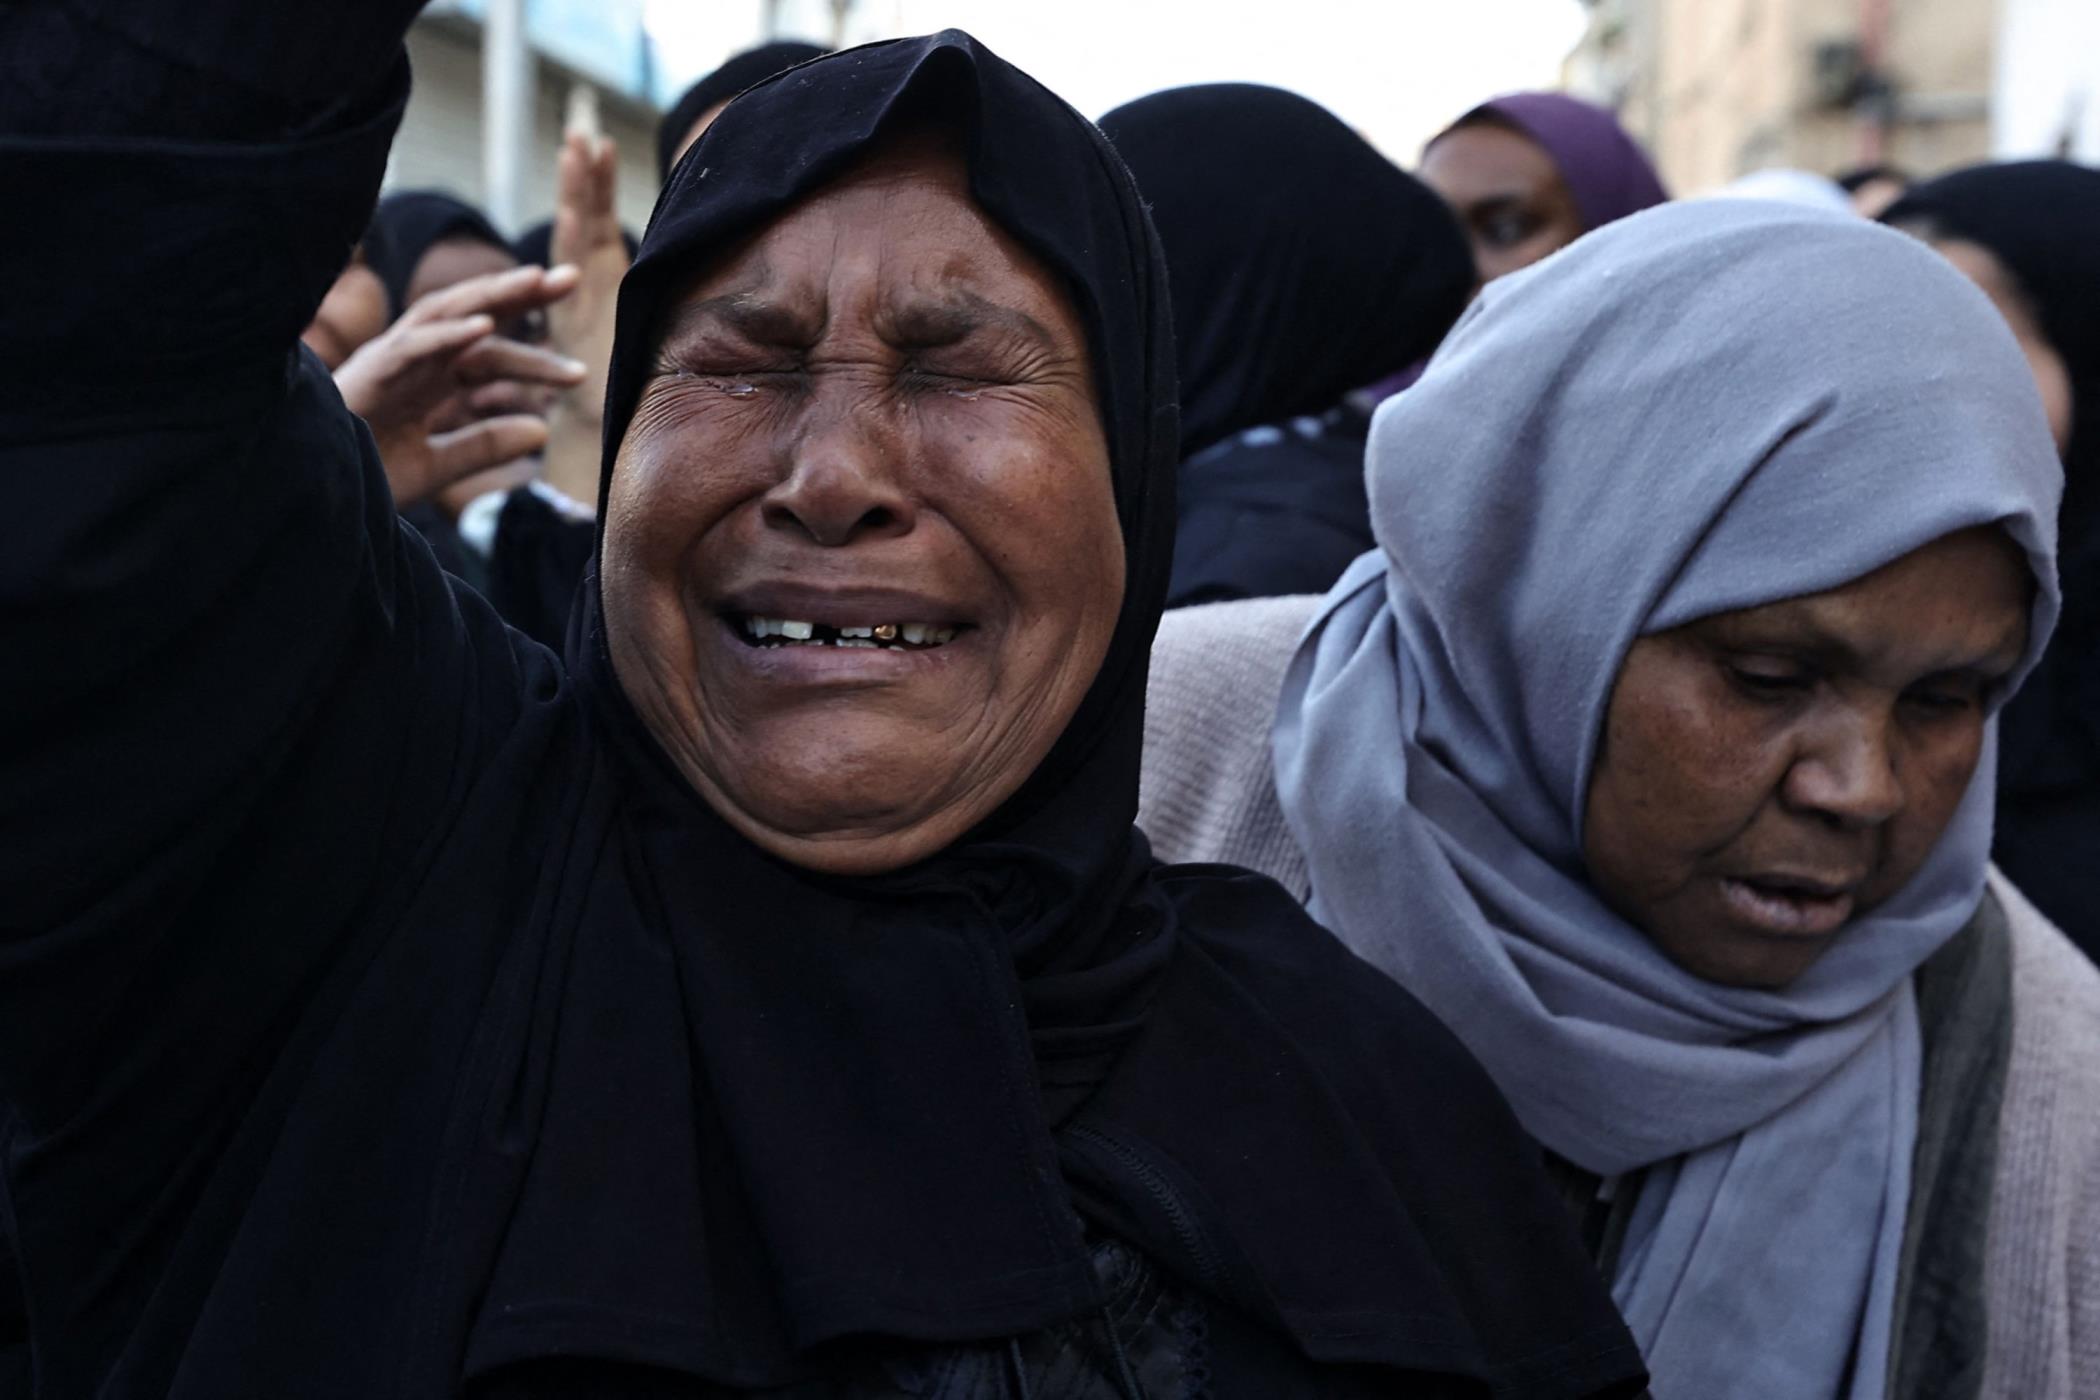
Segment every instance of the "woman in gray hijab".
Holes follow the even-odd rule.
[[[2062,477],[2026,365],[1987,301],[1949,270],[1865,222],[1759,202],[1713,200],[1641,213],[1485,290],[1414,388],[1380,410],[1368,445],[1369,494],[1378,542],[1326,596],[1215,605],[1171,614],[1155,648],[1141,823],[1165,858],[1245,863],[1279,878],[1352,947],[1436,1010],[1490,1069],[1562,1180],[1664,1397],[2018,1397],[2100,1392],[2100,974],[1988,864],[1996,713],[2034,664],[2058,612],[2053,523]]]

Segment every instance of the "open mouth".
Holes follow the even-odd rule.
[[[776,618],[737,613],[728,619],[745,644],[756,648],[803,647],[860,648],[917,651],[932,650],[953,641],[964,628],[956,625],[919,622],[903,622],[866,625],[837,625],[806,620]]]
[[[1786,935],[1823,936],[1836,932],[1853,913],[1856,898],[1849,888],[1780,877],[1750,879],[1732,878],[1722,880],[1724,899],[1740,918],[1771,933]]]

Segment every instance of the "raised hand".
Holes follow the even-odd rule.
[[[618,288],[630,261],[615,207],[617,151],[612,142],[572,131],[565,139],[558,166],[557,202],[549,255],[554,264],[571,264],[579,271],[574,293],[548,308],[549,346],[587,366],[585,375],[558,397],[550,412],[550,439],[543,475],[549,484],[587,505],[596,501],[600,461],[600,424],[612,349]]]
[[[578,271],[572,265],[548,269],[524,267],[469,279],[418,301],[385,332],[358,349],[334,374],[347,405],[365,419],[373,432],[397,506],[422,500],[461,478],[542,449],[549,437],[547,424],[530,413],[508,411],[536,385],[567,390],[585,379],[586,365],[563,354],[500,337],[495,327],[542,308],[553,308],[578,287]]]

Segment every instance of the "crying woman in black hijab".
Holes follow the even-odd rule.
[[[1135,101],[1102,117],[1101,126],[1133,172],[1164,245],[1174,300],[1182,417],[1179,527],[1168,606],[1246,597],[1325,591],[1353,558],[1372,546],[1362,455],[1372,403],[1351,393],[1425,358],[1463,309],[1475,284],[1464,236],[1437,195],[1392,164],[1329,111],[1295,94],[1257,85],[1217,84],[1174,89]]]
[[[380,171],[389,94],[340,90],[380,58],[319,67],[315,134],[286,148],[282,113],[255,114],[254,175],[310,190],[270,277],[121,281],[111,312],[158,288],[149,327],[191,324],[186,295],[248,298],[217,382],[148,383],[108,416],[103,335],[53,342],[40,373],[81,382],[24,386],[0,463],[17,500],[0,645],[40,660],[33,683],[0,667],[0,704],[20,734],[0,782],[37,819],[0,844],[0,1081],[14,1115],[4,1169],[39,1366],[55,1393],[208,1397],[675,1395],[1077,1397],[1623,1394],[1640,1366],[1527,1141],[1476,1065],[1418,1005],[1308,922],[1280,886],[1218,868],[1161,868],[1133,826],[1148,651],[1165,587],[1176,449],[1171,331],[1159,254],[1128,174],[1090,124],[962,33],[840,53],[738,97],[675,172],[621,293],[608,400],[600,562],[562,659],[513,633],[394,522],[369,451],[312,363],[287,355]],[[209,183],[155,111],[135,142],[64,143],[81,242],[179,188],[196,223],[165,256],[206,256],[259,215],[220,122]],[[1,292],[50,313],[0,261]],[[8,177],[48,178],[35,144]]]

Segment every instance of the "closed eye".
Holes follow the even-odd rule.
[[[668,363],[659,365],[657,377],[678,380],[694,388],[738,398],[752,397],[763,391],[790,387],[799,379],[801,372],[798,367],[724,368]]]
[[[1981,677],[1974,676],[1933,677],[1906,690],[1902,697],[1905,703],[1936,714],[1958,714],[1980,707],[1987,698],[1989,687]]]
[[[1739,689],[1754,698],[1769,700],[1788,699],[1800,696],[1813,689],[1817,678],[1814,672],[1775,661],[1758,660],[1753,662],[1731,662],[1725,665],[1730,678]]]
[[[977,391],[997,386],[1008,381],[981,374],[950,368],[939,368],[920,365],[908,365],[901,376],[902,382],[907,389],[926,391]]]

